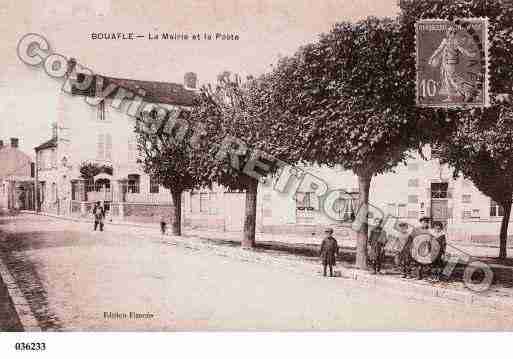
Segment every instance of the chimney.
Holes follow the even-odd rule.
[[[187,72],[184,76],[184,84],[185,88],[189,89],[194,90],[197,88],[197,74],[193,72]]]
[[[18,148],[19,143],[19,139],[17,138],[12,138],[10,139],[11,143],[11,147],[14,148]]]

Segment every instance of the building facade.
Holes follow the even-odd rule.
[[[39,209],[44,212],[68,216],[89,216],[94,203],[99,201],[104,202],[111,218],[137,222],[158,222],[162,215],[171,216],[172,202],[170,192],[146,174],[138,160],[137,138],[134,131],[136,119],[126,113],[131,106],[138,106],[142,104],[133,99],[125,99],[120,109],[111,106],[115,94],[104,98],[96,94],[94,82],[89,90],[85,92],[71,86],[71,93],[63,92],[59,94],[59,104],[50,140],[35,148],[39,194]],[[102,76],[106,87],[112,84],[137,93],[142,89],[146,92],[140,114],[151,111],[153,105],[161,106],[171,111],[182,108],[189,108],[194,98],[194,89],[189,89],[180,84],[122,79]],[[195,86],[195,74],[187,73],[185,79],[189,86]],[[84,172],[88,168],[93,170],[93,175],[89,177],[84,176]]]
[[[404,165],[399,165],[394,172],[373,177],[369,198],[371,217],[385,220],[385,226],[393,226],[398,221],[403,221],[417,226],[420,217],[427,216],[443,223],[452,240],[480,242],[497,242],[503,214],[502,207],[478,190],[472,182],[462,177],[453,178],[453,170],[445,165],[441,165],[437,159],[426,160],[412,153],[411,159]],[[338,197],[325,202],[319,202],[314,192],[302,192],[300,183],[291,184],[292,190],[284,192],[278,191],[272,184],[260,185],[258,193],[257,229],[262,232],[281,234],[292,233],[315,234],[320,235],[327,224],[339,229],[339,235],[355,236],[355,232],[350,230],[351,224],[358,211],[358,181],[354,173],[339,168],[309,167],[302,169],[328,183],[328,191],[339,192]],[[184,201],[185,205],[183,217],[190,226],[207,227],[228,230],[242,230],[244,209],[244,194],[227,192],[218,187],[215,191],[199,191],[188,193]],[[430,149],[426,146],[424,156],[430,158]]]
[[[34,176],[35,172],[34,168],[34,164],[30,156],[19,150],[19,138],[10,138],[10,145],[4,145],[3,140],[0,140],[0,211],[19,210],[34,210]]]

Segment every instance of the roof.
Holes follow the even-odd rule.
[[[11,176],[20,177],[30,177],[31,173],[31,167],[32,159],[26,154],[17,148],[8,147],[4,147],[0,149],[0,178],[11,177]]]
[[[56,138],[52,138],[51,140],[47,141],[40,145],[36,147],[35,148],[36,151],[45,150],[43,149],[53,148],[57,147],[57,144],[58,142]]]
[[[99,76],[103,78],[103,89],[106,89],[110,84],[114,84],[127,90],[137,93],[138,90],[143,89],[146,93],[144,100],[150,103],[157,103],[181,106],[193,106],[196,95],[195,92],[187,89],[181,84],[167,82],[147,81],[109,77],[100,75],[95,75],[88,89],[84,90],[77,89],[75,86],[72,86],[72,94],[92,97],[96,97],[96,80]],[[117,91],[113,91],[106,97],[112,100],[116,95]],[[89,75],[78,73],[77,77]]]

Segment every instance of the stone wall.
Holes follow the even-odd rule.
[[[158,223],[160,222],[162,216],[168,219],[168,222],[170,222],[174,212],[174,208],[171,204],[165,205],[155,204],[133,203],[124,203],[124,220],[130,222]]]

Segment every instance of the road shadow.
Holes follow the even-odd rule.
[[[5,332],[18,332],[25,331],[20,321],[11,298],[10,297],[6,286],[1,277],[0,278],[0,331]]]
[[[304,261],[312,263],[318,262],[320,248],[320,244],[304,243],[292,243],[276,241],[257,241],[254,250],[260,252],[266,252],[281,255],[288,255],[295,256]],[[482,257],[472,257],[472,260],[479,260],[492,265],[492,269],[494,276],[492,284],[506,288],[513,288],[513,259],[503,260],[498,260],[494,258]],[[340,248],[339,254],[336,261],[343,266],[349,268],[354,268],[356,260],[356,247],[345,246]],[[387,253],[384,258],[382,268],[383,272],[392,276],[398,276],[402,274],[400,268],[396,265],[395,254]],[[218,238],[209,238],[200,236],[200,239],[210,244],[223,246],[236,247],[241,247],[241,242],[237,240],[233,240]],[[458,263],[453,270],[450,277],[444,279],[448,282],[463,282],[464,275],[467,265],[462,263]],[[478,270],[472,274],[472,281],[475,283],[480,283],[485,274],[482,271]],[[425,278],[431,281],[434,277],[434,271],[430,273],[429,266]],[[412,271],[413,276],[418,276],[418,270],[415,266]],[[503,266],[495,266],[492,264],[499,264]]]

